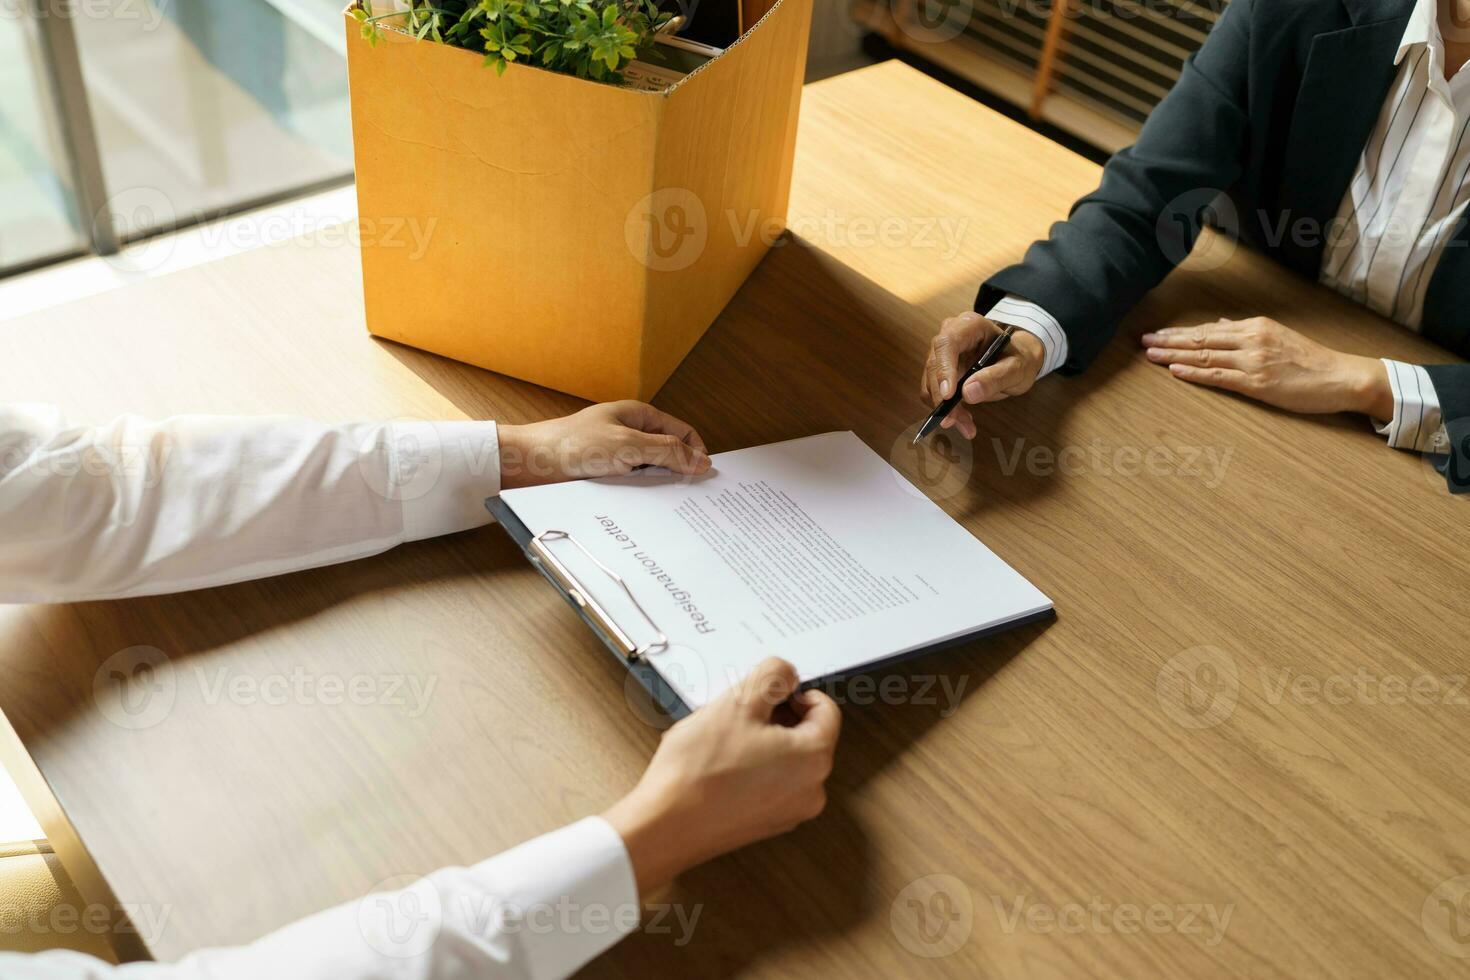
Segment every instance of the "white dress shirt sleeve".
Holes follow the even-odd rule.
[[[1045,353],[1043,364],[1037,376],[1037,381],[1060,367],[1067,359],[1068,345],[1066,335],[1058,321],[1042,307],[1035,303],[1014,295],[1008,295],[996,303],[986,315],[993,322],[1015,326],[1037,336],[1042,342]]]
[[[302,419],[183,416],[154,422],[126,415],[100,427],[69,427],[54,408],[36,405],[0,406],[0,602],[77,601],[173,592],[219,585],[364,557],[408,541],[475,527],[490,521],[482,500],[500,490],[497,428],[493,422],[401,421],[332,425]]]
[[[1389,447],[1427,453],[1449,453],[1449,441],[1435,388],[1427,372],[1420,366],[1384,359],[1393,397],[1393,418],[1385,424],[1374,420],[1375,431],[1387,437]]]
[[[246,946],[196,951],[175,964],[143,963],[112,966],[78,953],[52,952],[30,957],[0,954],[0,976],[53,980],[558,980],[571,974],[637,928],[641,915],[634,873],[621,838],[606,822],[595,816],[526,843],[471,868],[444,868],[397,892],[379,892],[306,918]]]

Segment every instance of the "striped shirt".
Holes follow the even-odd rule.
[[[1414,330],[1419,329],[1425,297],[1445,241],[1451,236],[1470,198],[1470,185],[1466,181],[1470,159],[1470,72],[1459,73],[1448,83],[1445,78],[1445,53],[1437,22],[1435,0],[1419,0],[1396,59],[1401,68],[1363,153],[1328,240],[1320,280],[1356,302]]]
[[[1429,286],[1442,252],[1470,203],[1470,68],[1445,79],[1446,54],[1438,23],[1436,0],[1418,0],[1396,55],[1399,70],[1327,238],[1320,274],[1321,283],[1417,332]],[[1376,427],[1394,448],[1445,453],[1448,444],[1433,383],[1421,367],[1383,359],[1395,402],[1393,419]],[[1047,351],[1039,378],[1060,366],[1067,358],[1066,338],[1057,320],[1037,304],[1009,295],[991,310],[988,318],[1037,333]]]

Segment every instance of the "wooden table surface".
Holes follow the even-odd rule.
[[[938,320],[966,308],[981,277],[1014,259],[1098,179],[1097,167],[905,67],[892,62],[814,84],[805,91],[788,241],[773,250],[656,400],[696,425],[716,451],[850,427],[1056,602],[1058,619],[900,667],[886,687],[838,689],[847,716],[827,813],[812,825],[688,873],[661,899],[698,918],[688,943],[671,917],[591,965],[591,976],[904,976],[927,970],[958,976],[1425,976],[1464,973],[1470,918],[1470,766],[1465,765],[1468,511],[1414,455],[1388,450],[1362,420],[1298,418],[1176,381],[1141,358],[1135,339],[1146,328],[1266,314],[1343,348],[1423,361],[1445,353],[1251,254],[1213,251],[1154,292],[1087,376],[1048,379],[1031,394],[984,410],[976,443],[915,461],[901,445],[921,415],[917,373]],[[625,691],[623,673],[495,526],[341,566],[180,596],[68,606],[0,608],[0,704],[36,765],[26,787],[91,900],[123,905],[157,957],[244,940],[393,878],[471,861],[606,806],[635,782],[660,733]],[[85,421],[120,413],[287,412],[333,419],[401,416],[532,420],[577,409],[575,399],[369,338],[363,330],[357,257],[351,246],[311,239],[257,251],[0,326],[0,390],[6,400],[51,400]],[[107,709],[108,657],[139,645],[162,651],[168,709],[145,726]],[[368,698],[331,698],[330,682],[367,684]]]

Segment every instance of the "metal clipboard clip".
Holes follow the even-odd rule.
[[[533,555],[553,577],[568,596],[623,653],[628,662],[636,662],[647,656],[667,649],[670,644],[668,638],[657,625],[638,601],[624,580],[588,550],[572,534],[559,530],[549,529],[534,536],[530,541],[529,549]],[[656,634],[655,639],[639,647],[547,546],[547,541],[568,540],[622,589],[634,607]]]

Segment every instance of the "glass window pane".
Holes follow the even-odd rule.
[[[341,0],[95,0],[77,5],[76,32],[114,218],[123,238],[156,228],[212,216],[244,204],[351,174],[351,142]]]
[[[64,146],[54,128],[38,49],[29,22],[0,14],[0,118],[0,272],[56,255],[74,251],[84,246],[73,221],[74,207]]]

